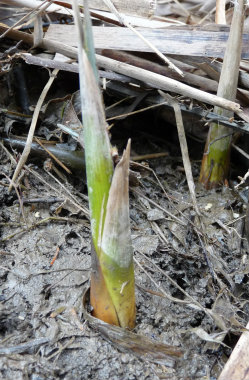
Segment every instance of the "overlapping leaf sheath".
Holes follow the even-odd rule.
[[[131,240],[131,236],[129,216],[129,168],[130,146],[130,140],[121,160],[118,164],[115,170],[110,191],[107,205],[105,222],[102,236],[100,262],[101,266],[108,290],[114,305],[120,325],[123,326],[134,327],[135,317],[135,288],[133,261],[133,252]]]
[[[131,237],[129,217],[129,167],[130,141],[121,159],[115,170],[110,190],[106,209],[106,213],[101,241],[98,242],[98,246],[93,255],[92,265],[93,269],[91,285],[90,297],[93,308],[93,315],[110,323],[119,325],[123,327],[128,327],[133,328],[135,323],[135,287],[133,261],[133,252],[131,242]],[[103,290],[106,294],[103,298]]]

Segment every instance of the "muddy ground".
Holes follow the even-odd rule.
[[[130,189],[130,212],[136,276],[137,323],[134,332],[149,338],[154,342],[170,345],[183,354],[179,359],[145,355],[138,351],[136,355],[105,336],[83,317],[82,295],[89,284],[91,262],[89,222],[87,212],[87,191],[82,172],[74,172],[70,175],[57,166],[56,172],[43,167],[44,159],[39,153],[27,163],[18,186],[9,192],[8,187],[15,168],[15,161],[19,154],[16,148],[3,142],[0,149],[1,224],[0,277],[0,379],[30,380],[75,379],[145,379],[200,380],[216,380],[247,322],[249,293],[248,286],[248,245],[244,232],[244,218],[247,199],[246,189],[235,192],[231,188],[236,183],[238,175],[243,177],[247,169],[237,163],[237,156],[232,161],[232,180],[228,186],[216,191],[205,191],[197,184],[203,145],[189,138],[188,142],[196,188],[197,203],[201,214],[201,222],[194,209],[190,198],[177,137],[174,126],[169,126],[161,111],[157,110],[116,122],[111,131],[113,141],[122,152],[128,137],[132,137],[132,156],[167,152],[167,157],[138,161],[147,168],[133,167],[139,174],[139,181]],[[27,134],[29,123],[21,123],[5,114],[1,120],[2,137]],[[39,120],[38,136],[53,140],[59,137],[51,126],[51,115]],[[57,92],[50,97],[65,96],[58,84]],[[12,96],[5,85],[6,93],[2,103]],[[117,100],[108,95],[109,105]],[[17,101],[9,100],[13,109]],[[40,73],[40,68],[32,68],[33,72]],[[64,88],[68,95],[71,89]]]

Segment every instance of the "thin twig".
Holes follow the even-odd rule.
[[[206,247],[207,245],[206,236],[204,232],[205,230],[197,203],[195,191],[195,186],[193,178],[190,160],[188,152],[187,142],[186,139],[183,122],[181,111],[181,109],[178,102],[168,94],[166,94],[159,90],[160,95],[165,99],[168,100],[169,105],[173,107],[175,113],[176,123],[180,145],[183,159],[183,163],[185,171],[190,194],[196,214],[197,214],[200,224],[201,231],[204,238],[204,244],[201,238],[200,234],[197,228],[194,225],[194,229],[197,235],[201,245],[203,254],[211,274],[213,279],[215,280],[216,276],[208,256]]]
[[[184,226],[186,225],[185,223],[178,218],[173,214],[155,202],[151,199],[146,196],[140,191],[133,189],[132,190],[133,192],[139,196],[144,198],[145,199],[150,203],[156,207],[164,212],[174,220],[178,222],[180,224]]]
[[[181,109],[177,101],[172,97],[168,94],[166,94],[163,92],[159,90],[160,95],[173,107],[175,114],[176,123],[178,134],[180,144],[185,172],[190,194],[194,207],[195,210],[198,216],[200,214],[199,211],[196,198],[194,181],[193,178],[190,160],[189,156],[188,151],[187,143],[184,128],[183,121],[181,111]]]
[[[59,71],[58,69],[54,69],[47,83],[42,92],[35,108],[32,120],[27,139],[25,147],[23,151],[12,178],[12,182],[9,187],[9,191],[11,191],[13,184],[17,178],[19,174],[26,162],[28,158],[31,148],[31,146],[36,126],[41,107],[50,88]]]
[[[55,221],[61,221],[74,223],[79,224],[79,220],[73,220],[72,218],[60,217],[51,216],[40,220],[40,221],[20,230],[13,233],[0,239],[0,242],[3,242],[8,240],[14,237],[19,234],[29,231],[30,231],[36,227],[37,227],[52,220]]]
[[[130,112],[122,114],[107,118],[106,121],[109,121],[117,119],[126,117],[143,112],[151,109],[159,107],[163,105],[167,104],[167,102],[159,102],[161,103],[154,104],[137,110]]]
[[[64,350],[69,346],[75,341],[75,337],[73,336],[64,346],[62,345],[58,342],[59,347],[58,347],[57,351],[52,354],[48,357],[45,359],[49,360],[56,356],[57,356],[55,360],[55,362],[57,361],[60,355],[63,351]]]
[[[245,151],[235,144],[232,143],[232,147],[236,150],[248,160],[249,160],[249,154],[245,152]]]
[[[34,14],[34,16],[28,20],[30,22],[38,15],[42,12],[43,12],[51,5],[49,1],[47,0],[37,4],[37,7],[35,3],[34,4],[34,5],[36,7],[26,14],[19,20],[10,27],[3,33],[0,35],[0,39],[4,38],[11,30],[18,30],[18,28],[16,27],[20,26],[21,28],[23,21],[24,21]],[[44,4],[44,8],[43,6]]]
[[[121,16],[114,5],[111,0],[103,0],[104,2],[110,10],[118,19],[120,23],[124,25],[137,35],[141,40],[147,44],[151,49],[153,51],[168,65],[170,69],[175,70],[179,75],[183,77],[184,76],[182,71],[178,68],[163,54],[151,43],[139,32],[130,24],[127,22],[123,16]]]
[[[207,311],[201,304],[186,292],[183,288],[178,285],[176,281],[175,281],[163,270],[156,264],[144,254],[142,252],[138,251],[140,255],[141,255],[147,260],[151,263],[152,263],[154,267],[166,277],[174,286],[184,294],[187,298],[191,300],[192,303],[205,312]]]
[[[158,284],[146,270],[139,262],[135,257],[134,259],[135,263],[137,264],[150,280],[156,287],[156,288],[160,290],[164,297],[168,299],[169,301],[178,303],[185,304],[185,305],[190,303],[189,301],[178,299],[166,293],[162,287]]]
[[[167,152],[162,152],[160,153],[155,153],[142,155],[134,156],[131,157],[131,160],[136,162],[137,161],[147,160],[154,159],[162,157],[168,157],[169,155],[169,153]]]
[[[59,159],[43,145],[39,139],[35,137],[35,141],[52,157],[58,164],[59,165],[69,174],[73,173],[59,160]]]
[[[15,191],[17,195],[20,207],[21,212],[25,223],[28,227],[28,225],[25,215],[23,206],[23,202],[20,196],[19,192],[15,183],[13,183],[13,185],[15,189]],[[6,178],[9,182],[11,185],[11,180],[6,174],[2,172],[1,175],[5,176]]]
[[[209,142],[207,151],[203,153],[205,154],[203,155],[208,155],[210,151],[210,146],[216,142],[224,138],[229,137],[233,135],[233,132],[231,132],[226,134],[225,134],[214,139],[210,142]]]
[[[84,214],[89,215],[89,211],[85,208],[80,205],[78,201],[64,185],[51,173],[48,171],[45,172],[49,175],[49,176],[53,178],[54,182],[55,181],[59,184],[63,191],[67,193],[70,197],[71,198],[66,198],[65,196],[65,199],[70,199],[71,202],[78,208],[84,212]]]
[[[234,187],[236,189],[238,189],[238,187],[245,183],[246,180],[249,176],[249,169],[244,176],[242,179],[242,177],[238,177],[240,181],[241,182]]]
[[[89,213],[88,209],[82,206],[77,200],[70,192],[70,191],[65,188],[52,174],[48,172],[49,175],[52,176],[55,181],[57,181],[64,191],[63,194],[64,201],[65,200],[71,203],[80,210],[82,211],[85,216],[89,219]],[[60,191],[45,180],[35,171],[31,168],[26,165],[24,165],[25,170],[26,170],[38,179],[44,184],[51,189],[58,195],[61,196],[61,191]],[[1,141],[0,140],[0,145],[7,155],[13,164],[17,164],[15,160],[11,154]],[[65,191],[67,192],[68,196],[65,195]]]
[[[50,339],[48,338],[38,338],[15,346],[5,347],[0,347],[0,355],[10,355],[17,354],[25,352],[29,351],[28,350],[36,348],[44,344],[46,344],[50,342]]]

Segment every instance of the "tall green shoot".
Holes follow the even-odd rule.
[[[92,245],[92,268],[90,294],[90,301],[93,308],[93,315],[109,323],[125,327],[133,328],[135,323],[135,286],[129,215],[129,166],[130,144],[129,142],[123,156],[114,171],[111,153],[111,148],[107,131],[102,97],[97,82],[97,71],[95,63],[91,24],[87,1],[84,1],[85,19],[84,37],[80,18],[77,0],[73,0],[73,5],[76,25],[78,30],[79,42],[79,48],[78,53],[83,130],[79,140],[84,147],[91,223]],[[87,51],[82,47],[87,45]]]

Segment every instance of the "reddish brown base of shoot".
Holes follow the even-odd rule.
[[[92,272],[91,276],[90,297],[90,303],[93,309],[92,314],[95,317],[105,322],[110,324],[119,326],[119,322],[114,306],[107,289],[103,275],[101,269],[98,258],[93,247],[92,248]]]
[[[95,268],[92,272],[91,276],[90,297],[90,303],[93,309],[92,314],[95,317],[107,323],[118,326],[131,329],[135,328],[136,313],[135,300],[135,296],[134,289],[131,289],[130,296],[128,300],[124,297],[121,301],[120,308],[121,306],[122,312],[119,317],[106,285],[103,274],[100,267],[98,263],[98,257],[97,260],[97,266],[95,262]],[[128,284],[125,286],[133,288],[135,284]]]

